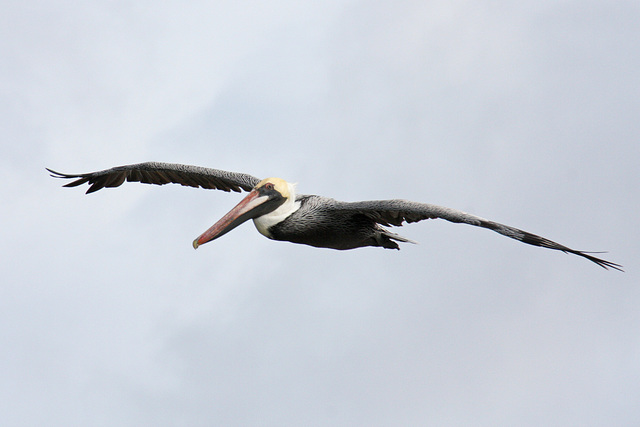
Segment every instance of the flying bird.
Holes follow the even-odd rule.
[[[610,268],[622,271],[621,265],[593,256],[591,252],[575,250],[540,236],[454,209],[428,204],[396,199],[354,202],[344,202],[321,196],[296,194],[295,185],[279,178],[269,178],[262,180],[248,174],[187,165],[155,162],[120,166],[100,171],[80,174],[66,174],[47,169],[55,178],[76,179],[63,187],[75,187],[88,182],[90,186],[86,193],[92,193],[106,187],[117,187],[126,181],[160,185],[175,183],[191,187],[239,192],[243,190],[250,193],[221,219],[193,241],[194,248],[220,237],[251,218],[259,232],[270,239],[341,250],[370,246],[399,250],[398,242],[414,242],[387,230],[384,226],[401,226],[404,222],[411,223],[423,220],[440,218],[455,223],[462,223],[489,229],[524,243],[574,254],[585,258],[606,269]]]

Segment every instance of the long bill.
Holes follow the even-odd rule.
[[[206,231],[193,241],[193,246],[195,250],[201,245],[222,236],[246,221],[256,217],[262,215],[265,207],[265,203],[269,201],[269,196],[262,195],[254,188],[244,199],[223,217]]]

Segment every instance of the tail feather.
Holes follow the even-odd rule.
[[[417,242],[404,237],[380,227],[381,229],[376,239],[379,246],[388,249],[395,249],[399,250],[400,248],[396,242],[408,243],[417,244]]]

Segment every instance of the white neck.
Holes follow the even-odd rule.
[[[300,208],[300,202],[295,202],[295,184],[287,183],[289,192],[289,196],[283,204],[273,211],[269,213],[253,219],[254,224],[259,232],[268,238],[272,238],[272,237],[268,230],[272,226],[281,222]]]

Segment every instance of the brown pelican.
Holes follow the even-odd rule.
[[[428,219],[440,218],[455,223],[463,223],[486,228],[524,243],[574,254],[585,258],[606,269],[611,268],[622,271],[622,266],[596,257],[587,252],[575,250],[534,234],[454,209],[434,205],[403,200],[385,200],[354,202],[343,202],[322,196],[296,194],[294,185],[280,178],[269,178],[262,180],[250,175],[187,165],[153,162],[143,163],[116,167],[96,172],[80,174],[64,174],[46,168],[54,178],[76,179],[63,187],[73,187],[86,183],[90,185],[86,193],[91,193],[106,187],[116,187],[127,181],[161,185],[169,183],[176,183],[186,186],[239,192],[244,189],[250,193],[228,213],[193,242],[194,248],[222,236],[247,220],[252,219],[259,232],[271,239],[342,250],[368,246],[375,246],[391,249],[399,249],[397,242],[414,242],[389,231],[382,226],[400,226],[405,222],[410,223]]]

